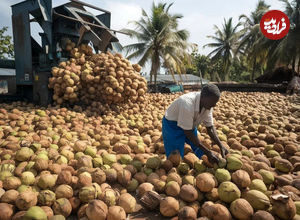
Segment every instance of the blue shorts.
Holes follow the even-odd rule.
[[[184,145],[185,143],[189,144],[197,157],[200,158],[203,156],[204,152],[199,148],[192,144],[190,140],[188,139],[184,133],[184,130],[178,126],[177,125],[177,121],[172,121],[168,120],[164,117],[163,116],[162,125],[162,133],[165,151],[167,157],[170,155],[172,151],[178,150],[179,151],[182,158],[184,157]],[[195,136],[197,136],[197,128],[195,128],[193,132],[194,132]]]

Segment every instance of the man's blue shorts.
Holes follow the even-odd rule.
[[[199,148],[192,144],[190,140],[188,139],[184,133],[184,130],[178,126],[177,125],[177,121],[172,121],[168,120],[164,117],[163,116],[162,125],[162,133],[165,151],[167,157],[172,153],[170,152],[177,150],[179,151],[182,158],[184,157],[184,144],[186,143],[190,145],[194,152],[197,157],[200,158],[203,156],[204,152]],[[193,132],[197,137],[197,128],[195,128]]]

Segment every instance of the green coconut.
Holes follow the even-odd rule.
[[[207,168],[204,163],[203,160],[198,160],[200,161],[196,161],[194,164],[194,169],[199,173],[205,172]]]
[[[112,154],[104,154],[102,158],[103,159],[103,163],[108,165],[111,166],[112,164],[117,162],[117,160],[116,155]]]
[[[226,182],[221,183],[218,189],[219,198],[223,201],[227,203],[230,203],[236,199],[240,198],[241,194],[240,190],[239,189],[234,183],[228,181],[224,181]]]
[[[22,173],[21,176],[21,180],[22,184],[27,185],[33,185],[35,182],[35,177],[33,173],[29,171],[26,171]]]
[[[231,180],[231,176],[229,171],[225,169],[221,168],[220,168],[216,170],[215,174],[216,180],[217,178],[218,183],[223,183],[221,182],[229,181]]]
[[[275,168],[279,171],[284,173],[288,173],[292,171],[293,167],[291,163],[287,160],[279,158],[276,158],[275,164]]]
[[[149,168],[154,169],[158,169],[160,167],[161,163],[161,159],[157,156],[153,157],[148,158],[147,162],[146,160],[146,167]]]
[[[296,210],[296,214],[299,215],[300,215],[300,201],[295,201],[294,204],[295,202]]]
[[[22,161],[26,161],[29,160],[30,157],[34,155],[34,151],[31,148],[27,147],[23,147],[19,150],[18,150],[15,156],[15,159],[22,162]]]
[[[261,191],[255,190],[251,190],[247,192],[246,191],[244,195],[243,194],[243,198],[247,200],[250,203],[254,210],[267,210],[270,206],[270,201],[268,197],[263,193]]]
[[[264,193],[267,191],[267,188],[263,181],[259,179],[256,179],[252,180],[252,181],[249,187],[251,191],[252,190],[256,190],[260,191]]]
[[[46,220],[48,219],[46,214],[44,210],[41,208],[37,206],[33,206],[29,208],[26,213],[23,219],[26,220]]]
[[[38,197],[38,201],[40,205],[45,206],[50,206],[55,202],[56,198],[56,196],[54,192],[50,190],[41,190],[43,191],[39,192]]]
[[[92,186],[84,186],[86,187],[82,187],[79,192],[79,198],[82,202],[86,203],[96,198],[97,198],[97,194],[96,189]]]
[[[242,161],[235,156],[232,155],[228,157],[227,160],[227,169],[230,171],[235,171],[241,169],[243,165]]]
[[[187,163],[181,162],[183,163],[180,163],[178,167],[178,171],[182,174],[184,174],[184,175],[188,173],[190,169],[189,165]]]
[[[128,154],[122,154],[120,158],[121,165],[122,164],[130,164],[132,160],[131,156]]]
[[[257,172],[263,177],[263,179],[264,183],[268,185],[273,183],[274,181],[274,177],[273,173],[267,170],[261,169]]]

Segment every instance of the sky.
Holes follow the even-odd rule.
[[[179,28],[188,30],[190,34],[189,41],[198,45],[199,53],[207,55],[212,49],[207,47],[203,48],[203,45],[211,43],[211,39],[207,38],[208,35],[213,35],[215,31],[213,27],[216,25],[221,28],[224,20],[233,17],[234,24],[237,24],[239,15],[243,14],[250,15],[250,12],[254,10],[258,0],[175,0],[164,0],[161,2],[172,3],[173,4],[169,12],[182,14],[183,18],[179,22]],[[111,29],[120,30],[123,28],[133,28],[132,24],[128,24],[129,21],[138,20],[141,16],[141,8],[148,12],[150,11],[153,1],[151,0],[84,0],[84,2],[91,4],[109,11],[111,12]],[[21,0],[0,0],[0,27],[7,26],[9,27],[9,32],[11,35],[11,10],[10,5],[21,2]],[[278,0],[266,0],[264,1],[272,7],[270,9],[284,10],[282,3]],[[123,34],[117,34],[118,39],[123,46],[135,42],[135,40]],[[67,0],[52,0],[54,7],[70,1]],[[32,29],[37,32],[38,28],[33,25]],[[96,15],[97,12],[93,10],[89,10]],[[154,0],[155,4],[162,1]]]

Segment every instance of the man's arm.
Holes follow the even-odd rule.
[[[211,127],[206,127],[207,131],[207,132],[210,137],[219,147],[223,158],[225,157],[225,156],[228,152],[228,151],[223,145],[219,139],[216,131],[214,126],[209,126]]]
[[[197,136],[196,137],[193,130],[184,130],[184,133],[189,140],[197,147],[201,149],[211,162],[216,163],[218,163],[219,159],[219,158],[203,145],[199,140]]]

